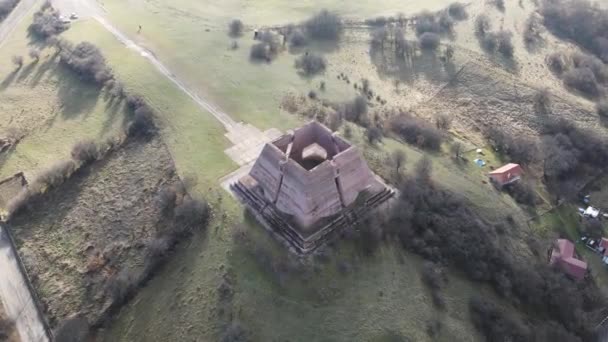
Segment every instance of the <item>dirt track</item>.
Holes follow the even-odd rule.
[[[22,342],[43,342],[48,341],[43,325],[40,321],[36,308],[27,286],[24,278],[20,272],[17,262],[15,252],[11,247],[5,232],[0,226],[0,268],[1,272],[0,283],[0,298],[7,314],[10,319],[14,320]]]

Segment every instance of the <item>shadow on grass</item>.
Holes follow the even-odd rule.
[[[84,115],[88,115],[98,102],[101,90],[98,86],[86,83],[82,81],[71,71],[60,65],[55,69],[55,76],[58,82],[58,95],[61,106],[61,114],[64,118],[69,119]]]
[[[6,90],[13,82],[16,78],[21,68],[15,68],[11,73],[6,76],[0,84],[0,91]]]

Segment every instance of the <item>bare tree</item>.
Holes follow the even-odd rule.
[[[36,62],[38,62],[40,58],[40,51],[36,49],[30,49],[29,54],[30,58],[32,59]]]
[[[453,157],[458,160],[461,158],[461,155],[463,151],[463,145],[459,142],[454,142],[450,147],[450,151]]]
[[[243,34],[243,30],[244,26],[241,20],[237,19],[233,19],[229,24],[228,30],[231,37],[239,37]]]
[[[533,100],[534,104],[534,109],[537,114],[545,115],[551,112],[551,99],[550,94],[547,88],[543,88],[536,93]]]
[[[476,19],[475,24],[475,30],[476,34],[482,37],[484,36],[490,31],[491,27],[490,21],[488,16],[484,14],[480,14]]]
[[[391,158],[393,163],[395,167],[395,175],[399,175],[407,159],[407,156],[404,151],[400,150],[394,150],[391,155]]]
[[[419,160],[415,167],[415,175],[417,179],[427,182],[430,181],[432,172],[432,163],[431,159],[427,156],[425,155],[424,157]]]
[[[436,126],[438,129],[446,131],[450,129],[452,121],[452,119],[449,115],[445,113],[441,113],[436,116],[435,121]]]
[[[23,66],[24,60],[22,56],[21,56],[16,55],[12,57],[12,63],[16,65],[17,69],[21,68]]]

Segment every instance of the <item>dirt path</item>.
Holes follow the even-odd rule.
[[[15,252],[12,248],[5,231],[0,227],[0,298],[5,309],[7,316],[15,322],[17,330],[22,342],[44,342],[49,341],[46,335],[44,328],[37,311],[32,297],[26,284],[26,280],[21,273],[18,265]]]
[[[91,18],[97,21],[117,39],[128,48],[135,51],[145,58],[162,74],[166,77],[200,106],[204,110],[209,112],[219,121],[223,124],[227,131],[231,131],[239,124],[227,114],[188,88],[188,86],[168,69],[161,61],[156,58],[154,54],[145,48],[139,45],[105,19],[105,11],[97,4],[95,0],[54,0],[53,5],[66,15],[73,12],[77,13],[82,18]]]

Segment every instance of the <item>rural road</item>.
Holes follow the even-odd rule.
[[[26,284],[26,281],[19,269],[16,253],[12,248],[4,228],[0,226],[0,268],[1,272],[0,281],[0,302],[4,307],[8,317],[14,321],[20,337],[23,342],[45,342],[49,341],[44,328],[37,311],[32,297]]]

